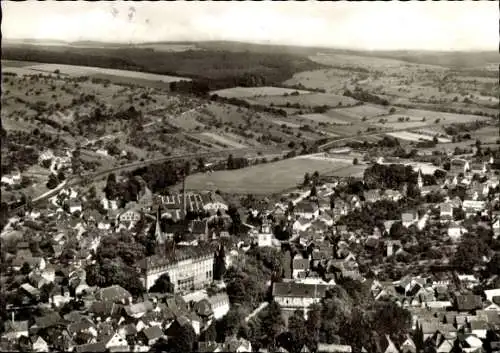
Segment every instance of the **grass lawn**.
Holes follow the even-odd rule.
[[[317,170],[320,174],[331,172],[350,164],[337,161],[307,159],[305,158],[295,158],[282,161],[254,166],[237,170],[229,171],[217,171],[212,173],[196,174],[189,177],[185,186],[191,190],[220,190],[221,192],[243,194],[251,193],[254,194],[270,194],[279,192],[296,186],[303,181],[304,174],[307,172],[312,173]]]

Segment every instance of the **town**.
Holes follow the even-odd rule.
[[[124,2],[31,3],[2,2],[1,183],[0,236],[0,352],[121,352],[404,353],[500,353],[500,110],[497,43],[479,48],[496,9],[486,2],[442,4],[445,16],[434,16],[428,4],[379,3],[368,16],[351,4],[309,2],[307,9],[285,2],[199,3],[144,4]],[[420,23],[427,23],[440,30],[422,31]],[[408,17],[410,5],[417,19]],[[262,33],[260,40],[245,37]]]
[[[39,351],[56,350],[83,352],[98,351],[145,351],[165,345],[176,351],[205,351],[356,352],[418,352],[429,347],[435,352],[482,352],[483,347],[498,348],[500,323],[500,191],[498,171],[498,150],[483,156],[477,148],[474,155],[456,159],[429,175],[403,161],[373,160],[362,178],[323,178],[318,172],[304,176],[303,186],[274,200],[247,195],[238,208],[213,192],[192,193],[184,188],[170,195],[153,194],[142,181],[134,201],[122,202],[116,177],[109,175],[104,191],[89,187],[64,188],[48,200],[46,207],[33,207],[11,218],[2,233],[2,280],[4,311],[3,350]]]

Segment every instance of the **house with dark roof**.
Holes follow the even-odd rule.
[[[295,256],[293,259],[292,266],[292,274],[293,278],[298,278],[300,273],[306,273],[309,271],[310,267],[310,261],[299,256]]]
[[[153,326],[146,328],[140,332],[138,336],[141,341],[146,345],[150,346],[157,342],[160,338],[164,336],[163,330],[158,326]]]
[[[122,287],[118,285],[113,285],[108,287],[100,289],[96,294],[96,299],[101,301],[117,303],[118,304],[122,304],[126,305],[132,303],[132,295],[127,290]]]
[[[289,282],[277,282],[273,283],[272,294],[274,299],[280,306],[286,310],[291,310],[307,308],[314,303],[318,303],[325,295],[327,290],[333,286],[329,284],[312,284]]]
[[[440,204],[440,220],[443,222],[448,222],[453,220],[453,207],[451,203],[447,202]]]
[[[188,229],[191,233],[192,234],[205,240],[208,236],[208,222],[205,220],[194,220],[189,223]]]
[[[482,307],[482,301],[481,296],[477,295],[467,294],[465,295],[456,295],[455,300],[455,305],[458,311],[463,312],[467,312],[476,310],[480,310]]]
[[[34,332],[35,333],[42,329],[46,329],[52,327],[60,325],[64,322],[58,312],[53,312],[40,317],[35,317],[34,321],[34,325],[30,327],[30,332]]]
[[[295,205],[294,210],[295,214],[299,216],[307,219],[311,219],[315,218],[319,216],[319,209],[316,203],[308,201],[300,201]]]

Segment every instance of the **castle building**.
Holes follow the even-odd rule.
[[[169,256],[155,255],[147,257],[140,261],[138,265],[141,273],[141,280],[146,290],[153,286],[156,280],[163,274],[168,274],[175,291],[185,291],[193,289],[200,289],[213,281],[214,255],[213,251],[209,249],[189,248],[190,253],[186,252],[177,251]]]

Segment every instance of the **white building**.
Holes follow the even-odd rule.
[[[324,285],[288,282],[277,282],[273,284],[272,294],[275,301],[285,310],[293,311],[297,309],[302,309],[306,310],[309,306],[315,303],[319,303],[325,295],[327,290],[335,285]]]
[[[17,185],[21,183],[22,177],[20,173],[18,172],[15,173],[9,176],[7,175],[2,176],[1,179],[1,183],[11,185]]]
[[[270,225],[267,219],[265,219],[262,226],[260,231],[257,235],[258,245],[259,247],[263,247],[272,246],[273,244],[272,239],[273,241],[273,235],[270,228]]]
[[[162,257],[157,255],[146,258],[139,262],[139,266],[142,271],[142,281],[147,291],[161,275],[168,274],[171,282],[174,286],[175,290],[189,290],[192,288],[201,288],[205,285],[210,284],[213,280],[214,254],[208,249],[201,249],[198,254],[191,255],[187,254],[175,254],[174,258],[170,258]]]
[[[217,320],[218,320],[227,314],[230,308],[229,298],[227,294],[225,293],[219,293],[215,295],[207,298],[211,306],[213,314],[213,317]]]

